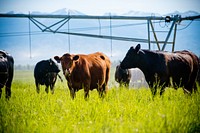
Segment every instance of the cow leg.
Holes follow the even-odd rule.
[[[82,84],[82,88],[84,89],[84,97],[86,101],[89,97],[89,93],[91,80],[87,80]]]
[[[6,99],[8,99],[8,101],[11,96],[11,87],[7,87],[6,85]]]
[[[89,97],[89,90],[84,90],[84,97],[86,101]]]
[[[185,94],[192,94],[193,90],[192,85],[187,84],[183,86],[185,87],[183,89]],[[194,90],[195,90],[195,89],[194,88]]]
[[[193,85],[189,84],[191,83],[191,80],[188,81],[188,83],[185,79],[183,83],[182,81],[181,87],[183,87],[183,90],[185,94],[191,94],[193,90]]]
[[[70,90],[70,95],[72,99],[74,99],[76,95],[75,92],[75,91],[72,87]]]
[[[185,89],[189,91],[190,93],[198,91],[197,90],[197,88],[196,83],[195,83],[198,71],[196,71],[191,74],[189,83],[185,86]]]
[[[162,80],[160,83],[159,88],[160,86],[160,97],[165,91],[165,87],[168,86],[170,85],[168,84],[170,84],[168,80],[164,81],[166,80]]]
[[[2,88],[0,88],[0,97],[1,99],[2,92]]]
[[[90,87],[87,83],[84,87],[84,97],[86,101],[89,97],[89,91]]]
[[[157,91],[157,87],[156,83],[150,82],[149,83],[149,87],[153,96],[154,97]]]
[[[106,95],[108,88],[106,84],[105,82],[99,90],[99,96],[102,98],[104,98],[105,94]]]
[[[74,88],[72,88],[70,82],[68,82],[68,87],[70,91],[70,95],[72,99],[74,99],[76,95],[75,92]]]
[[[160,92],[160,96],[164,93],[166,84],[168,83],[160,81],[155,83],[151,86],[153,87],[149,87],[151,88],[152,95],[155,96],[159,88]]]
[[[7,97],[8,101],[11,96],[11,88],[13,77],[13,66],[9,68],[9,72],[10,72],[8,80],[6,83],[6,99]]]
[[[8,100],[11,96],[11,82],[13,82],[9,79],[6,84],[6,97]]]
[[[84,97],[86,101],[89,97],[89,89],[90,88],[86,87],[84,89]]]
[[[129,81],[125,82],[125,86],[128,90],[129,86]]]
[[[122,87],[127,87],[127,83],[122,81],[120,83],[120,87],[119,85],[120,89]]]
[[[160,97],[165,91],[165,87],[163,85],[160,90]]]
[[[98,89],[99,97],[101,98],[103,95],[103,87],[99,87]]]
[[[123,83],[121,81],[119,84],[120,89],[121,88],[123,87]]]
[[[35,82],[36,88],[37,93],[39,94],[40,91],[39,84],[36,80]]]
[[[153,97],[156,95],[157,89],[155,86],[150,88],[152,93]]]
[[[50,85],[51,93],[54,94],[54,90],[55,82]]]
[[[45,90],[48,95],[49,89],[49,85],[46,85],[46,86]]]

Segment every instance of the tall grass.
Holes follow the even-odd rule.
[[[86,102],[84,99],[84,94],[83,90],[79,91],[75,99],[73,101],[70,97],[69,91],[66,84],[66,81],[63,83],[58,80],[55,87],[55,93],[52,95],[51,93],[47,94],[42,86],[41,93],[37,94],[31,73],[17,73],[12,85],[12,96],[8,102],[5,98],[5,92],[3,89],[3,95],[0,101],[0,132],[16,132],[14,133],[45,132],[55,133],[66,132],[74,133],[81,132],[89,133],[98,132],[108,133],[117,132],[118,133],[131,132],[200,132],[200,87],[197,93],[190,95],[184,94],[182,89],[175,90],[171,88],[167,89],[162,97],[156,96],[153,100],[152,98],[150,90],[145,88],[137,89],[130,89],[114,87],[110,87],[108,94],[104,99],[100,99],[96,90],[90,92],[90,97]],[[25,74],[27,78],[21,78],[20,74]]]

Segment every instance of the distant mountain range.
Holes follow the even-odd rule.
[[[200,13],[199,13],[195,11],[190,10],[190,11],[183,12],[175,11],[171,13],[165,14],[153,13],[147,12],[137,11],[131,10],[131,11],[124,13],[120,14],[114,13],[105,13],[102,15],[108,15],[112,14],[110,15],[127,16],[152,16],[150,15],[155,16],[155,15],[158,16],[162,16],[179,14],[180,15],[183,17],[188,16],[192,16],[199,15]],[[67,14],[74,15],[88,15],[86,14],[85,14],[76,10],[66,9],[68,8],[63,8],[49,13],[48,12],[44,12],[34,11],[29,13],[32,14],[52,14],[57,15],[55,14],[60,15],[69,15]],[[28,14],[26,13],[12,11],[9,11],[9,12],[6,13],[9,14]]]
[[[86,53],[84,54],[92,53],[98,51],[104,52],[106,54],[110,57],[112,61],[122,60],[130,46],[135,46],[138,44],[137,42],[119,41],[107,39],[100,39],[87,37],[83,37],[63,34],[57,34],[51,33],[41,32],[38,27],[31,22],[31,38],[29,38],[29,20],[25,18],[0,18],[0,49],[6,50],[14,57],[16,65],[20,64],[24,65],[28,64],[32,65],[37,63],[39,61],[45,59],[52,58],[56,55],[60,56],[66,52],[75,53]],[[74,20],[72,19],[61,28],[61,30],[66,32],[70,31],[71,32],[92,34],[99,35],[107,35],[138,38],[147,39],[147,26],[146,21],[117,20]],[[196,21],[183,21],[179,24],[176,37],[176,41],[175,50],[181,50],[186,49],[192,51],[200,57],[200,20]],[[200,15],[200,13],[192,11],[185,12],[183,13],[176,11],[172,13],[161,15],[157,13],[150,13],[135,11],[128,11],[130,12],[119,14],[111,13],[106,13],[103,15],[122,16],[169,16],[178,14],[182,16],[182,17]],[[51,13],[43,13],[35,11],[30,14],[47,14],[62,15],[62,14],[69,15],[87,15],[75,10],[71,10],[64,8]],[[155,30],[160,31],[168,31],[171,23],[165,23],[161,21],[154,21]],[[61,21],[58,19],[36,19],[45,25],[49,26],[58,21]],[[168,32],[156,32],[159,40],[164,40]],[[148,48],[148,44],[142,43],[142,48],[146,49]],[[171,45],[169,44],[166,48],[166,50],[171,51]],[[157,49],[156,44],[152,44],[151,49]],[[10,14],[16,14],[13,10],[7,13]],[[153,41],[153,34],[151,34],[151,38]]]

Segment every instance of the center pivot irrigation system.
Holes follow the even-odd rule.
[[[151,49],[151,43],[156,43],[157,45],[158,50],[165,50],[166,45],[168,44],[172,44],[172,51],[174,51],[175,42],[177,27],[177,25],[181,23],[181,21],[187,20],[191,20],[200,19],[200,15],[196,16],[185,17],[181,17],[180,15],[158,17],[154,16],[147,16],[143,17],[139,16],[98,16],[76,15],[44,15],[24,14],[0,14],[0,18],[4,17],[11,18],[27,18],[30,20],[29,23],[29,33],[30,31],[30,21],[34,24],[43,32],[48,32],[64,34],[79,36],[106,39],[137,42],[142,43],[148,43],[148,48]],[[146,22],[148,37],[147,39],[135,38],[128,37],[112,36],[112,26],[111,19],[112,21],[117,20],[133,20],[135,21],[140,20],[146,21]],[[72,32],[71,33],[69,29],[67,32],[60,29],[62,28],[67,22],[69,27],[69,21],[73,19],[84,20],[100,20],[110,20],[110,26],[109,24],[110,31],[110,35],[92,34],[84,33]],[[162,21],[166,23],[171,23],[166,37],[165,40],[160,41],[158,40],[156,32],[154,28],[153,21],[157,21],[156,20]],[[43,23],[36,19],[38,19],[42,18],[51,19],[55,19],[59,21],[57,21],[51,25],[47,26]],[[174,33],[172,37],[173,37],[172,41],[170,43],[169,39],[173,31],[173,33]],[[152,31],[154,37],[154,41],[150,36]],[[101,29],[101,25],[99,23],[99,29]],[[161,44],[163,44],[161,49]]]

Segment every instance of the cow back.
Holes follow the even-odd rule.
[[[192,53],[188,51],[177,51],[169,55],[165,56],[167,61],[168,68],[170,76],[174,77],[174,80],[180,80],[181,78],[186,80],[185,82],[187,82],[189,76],[190,77],[192,72],[197,73],[198,71],[198,58]]]

